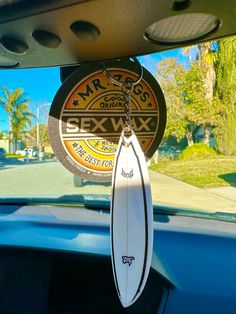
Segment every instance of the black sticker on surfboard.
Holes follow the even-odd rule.
[[[69,170],[73,173],[91,181],[100,181],[107,182],[111,181],[115,154],[118,142],[121,132],[125,125],[124,114],[124,95],[119,87],[113,84],[105,77],[100,63],[90,63],[81,67],[70,75],[64,82],[58,91],[52,103],[49,116],[49,134],[52,147],[59,161]],[[132,123],[132,127],[136,134],[142,149],[146,157],[150,158],[158,148],[165,129],[166,119],[166,109],[164,97],[160,87],[155,78],[144,68],[143,77],[139,84],[135,86],[131,97]],[[118,61],[106,62],[106,66],[109,71],[117,80],[124,81],[131,80],[135,81],[138,77],[138,69],[134,62],[130,60],[116,62]]]

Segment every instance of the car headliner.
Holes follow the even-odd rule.
[[[0,0],[0,35],[1,39],[0,52],[0,67],[6,69],[3,61],[1,65],[1,57],[11,61],[14,65],[7,68],[18,68],[74,65],[89,61],[109,59],[152,53],[178,47],[184,44],[174,44],[170,45],[153,43],[144,37],[144,33],[147,27],[158,20],[171,16],[188,13],[207,13],[216,16],[220,21],[220,27],[215,31],[200,39],[190,41],[188,45],[202,41],[211,40],[221,37],[234,34],[236,30],[236,4],[235,0],[224,1],[220,0],[135,0],[96,0],[92,1],[66,0],[37,1],[29,0]],[[97,27],[98,33],[92,40],[88,33],[79,33],[77,37],[70,26],[77,21],[88,22]],[[52,36],[48,38],[43,38],[43,44],[36,40],[32,35],[35,31],[49,32]],[[188,2],[188,5],[179,6],[177,11],[173,2]],[[58,46],[52,42],[53,34],[58,42]],[[23,44],[23,49],[18,49],[18,43]]]

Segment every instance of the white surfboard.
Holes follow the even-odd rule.
[[[153,212],[149,176],[144,155],[134,133],[129,138],[123,137],[125,141],[121,138],[119,142],[115,159],[112,184],[111,219],[111,247],[113,272],[116,288],[121,302],[124,307],[128,307],[136,301],[142,292],[148,276],[150,268],[152,255],[153,237]]]

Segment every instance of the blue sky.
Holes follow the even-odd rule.
[[[60,73],[59,68],[52,67],[54,68],[46,68],[15,70],[0,70],[0,88],[3,86],[7,86],[10,90],[14,90],[18,87],[22,87],[31,100],[30,104],[31,106],[31,110],[35,111],[35,107],[43,103],[48,103],[52,102],[53,98],[61,84],[60,79]],[[8,129],[9,127],[8,117],[2,107],[0,107],[0,131]],[[2,98],[2,93],[0,89],[0,94]]]
[[[26,69],[24,70],[0,70],[0,88],[3,86],[7,86],[10,90],[14,90],[18,87],[22,87],[31,100],[31,108],[33,112],[37,106],[43,103],[51,103],[53,99],[56,92],[61,85],[60,78],[59,68],[53,68]],[[182,54],[182,49],[176,49],[174,50],[152,54],[140,57],[139,59],[143,66],[149,70],[154,75],[157,71],[157,63],[161,61],[164,58],[168,58],[172,57],[177,58],[178,62],[188,67],[188,57]],[[7,130],[9,127],[8,117],[4,110],[0,106],[0,130]],[[2,96],[1,89],[0,94]]]
[[[165,58],[177,58],[177,59],[179,63],[184,65],[184,66],[188,67],[189,63],[189,61],[188,56],[183,54],[182,52],[182,48],[178,49],[175,49],[163,52],[156,53],[147,55],[140,57],[139,58],[139,59],[143,66],[147,69],[153,74],[155,74],[157,71],[157,63],[162,61]]]

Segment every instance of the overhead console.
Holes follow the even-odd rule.
[[[236,29],[235,8],[235,1],[206,0],[147,0],[143,1],[131,0],[108,0],[92,1],[70,0],[34,1],[22,0],[0,1],[0,68],[19,68],[53,66],[67,66],[97,60],[118,58],[151,53],[224,36],[234,34]]]

